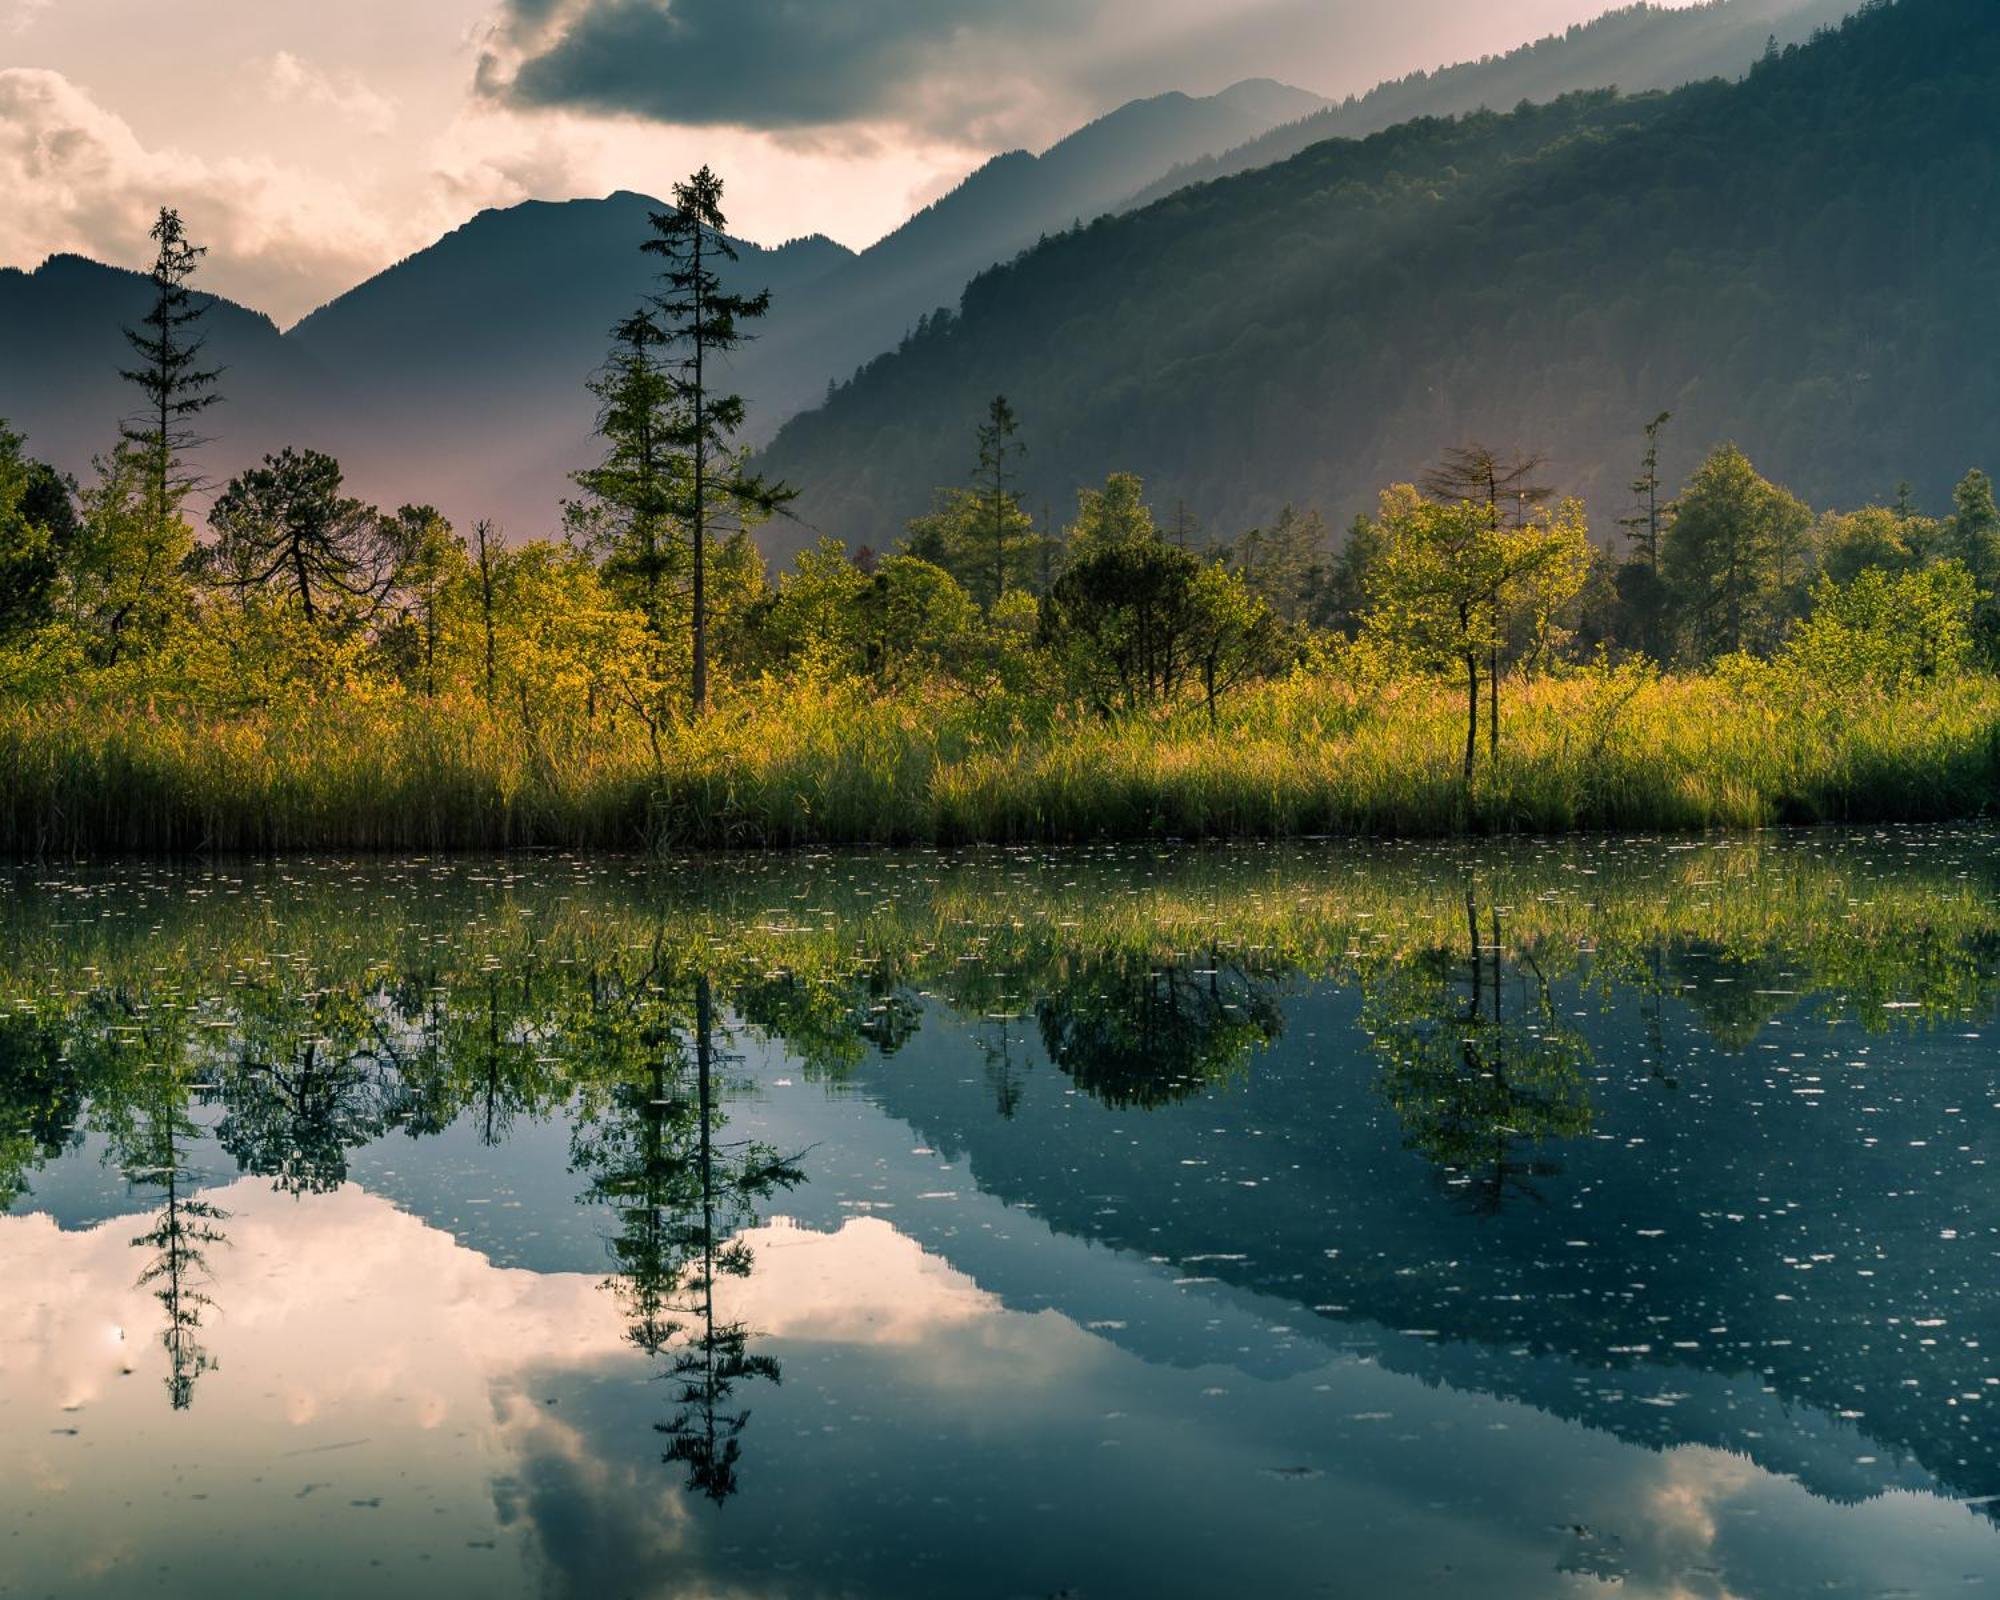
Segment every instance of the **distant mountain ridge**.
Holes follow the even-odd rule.
[[[570,471],[592,459],[593,402],[582,385],[604,358],[610,327],[648,288],[650,262],[637,249],[658,199],[623,191],[600,200],[533,202],[484,213],[312,313],[283,335],[258,314],[219,300],[213,330],[228,404],[212,415],[217,442],[202,464],[222,479],[284,442],[311,445],[340,455],[354,491],[384,504],[429,499],[460,523],[489,514],[518,537],[554,530]],[[773,290],[774,311],[730,368],[729,381],[749,401],[753,441],[768,442],[787,418],[823,401],[831,386],[904,341],[932,310],[957,304],[970,279],[1051,237],[1130,205],[1133,196],[1279,151],[1345,115],[1377,117],[1514,95],[1528,59],[1538,86],[1587,87],[1607,74],[1630,82],[1637,68],[1629,52],[1693,61],[1727,34],[1747,67],[1771,18],[1822,13],[1834,0],[1722,0],[1717,4],[1581,29],[1502,58],[1403,81],[1343,108],[1270,80],[1250,80],[1205,98],[1171,93],[1125,104],[1037,154],[998,155],[886,237],[858,255],[825,238],[798,239],[772,250],[745,244],[735,284]],[[116,373],[127,357],[118,329],[144,310],[139,277],[62,257],[31,273],[0,272],[0,351],[0,410],[40,453],[80,474],[131,402]],[[805,535],[796,528],[773,533],[780,554]]]

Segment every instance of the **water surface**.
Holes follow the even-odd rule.
[[[0,893],[0,1507],[0,1595],[1166,1596],[1945,1595],[2000,1589],[2000,1235],[1989,1163],[2000,1153],[2000,837],[1975,830],[1912,830],[1729,841],[829,856],[692,862],[416,860],[18,872]]]

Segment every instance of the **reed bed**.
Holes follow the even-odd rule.
[[[824,844],[974,844],[1128,839],[1743,829],[1780,823],[1960,820],[2000,811],[2000,679],[1977,676],[1909,691],[1800,696],[1702,676],[1627,683],[1594,674],[1511,685],[1497,762],[1481,740],[1478,777],[1462,779],[1462,705],[1448,687],[1418,682],[1364,687],[1301,675],[1237,695],[1215,726],[1194,706],[1109,721],[1063,706],[935,688],[884,698],[850,685],[766,685],[736,692],[701,722],[667,726],[656,740],[629,718],[528,723],[476,700],[330,698],[250,711],[82,699],[0,703],[0,855],[70,857],[138,853],[783,847]]]

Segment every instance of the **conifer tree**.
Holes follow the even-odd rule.
[[[221,399],[216,387],[222,369],[202,364],[205,342],[197,328],[209,305],[189,287],[205,248],[190,243],[177,210],[162,208],[149,236],[158,246],[150,276],[154,300],[139,329],[123,330],[139,361],[120,375],[139,390],[142,405],[121,424],[119,454],[130,454],[137,471],[136,539],[127,539],[130,582],[114,585],[128,596],[106,619],[112,662],[120,658],[134,619],[153,605],[157,590],[176,576],[193,555],[193,537],[179,513],[183,502],[199,482],[186,457],[207,440],[196,431],[198,418]],[[115,478],[120,470],[115,462],[106,475]]]
[[[662,290],[650,303],[664,344],[674,353],[665,360],[676,405],[668,440],[684,465],[684,517],[689,537],[692,652],[691,703],[698,715],[708,700],[708,641],[707,546],[717,515],[741,520],[771,515],[794,498],[794,491],[751,472],[734,440],[745,420],[743,400],[714,389],[714,362],[746,342],[740,324],[766,316],[771,302],[768,289],[749,296],[725,291],[718,271],[721,262],[738,260],[721,208],[723,181],[706,165],[673,190],[674,208],[651,215],[653,233],[641,248],[663,259]]]

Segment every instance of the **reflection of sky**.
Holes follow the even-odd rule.
[[[742,1495],[719,1510],[685,1499],[652,1426],[670,1407],[593,1273],[507,1269],[359,1186],[296,1203],[248,1180],[218,1190],[230,1243],[211,1250],[216,1304],[203,1333],[216,1363],[185,1414],[167,1409],[156,1304],[137,1286],[136,1216],[65,1232],[41,1215],[0,1218],[0,1261],[15,1309],[0,1336],[0,1430],[11,1469],[0,1488],[0,1525],[10,1530],[0,1594],[1034,1594],[1391,1593],[1596,1594],[1613,1575],[1641,1597],[1942,1591],[2000,1577],[2000,1533],[1959,1506],[1914,1492],[1838,1507],[1723,1451],[1637,1448],[1520,1405],[1457,1392],[1334,1351],[1261,1381],[1232,1365],[1160,1366],[1057,1310],[1013,1309],[878,1214],[755,1230],[756,1273],[724,1288],[723,1314],[748,1321],[784,1368],[782,1385],[747,1384]],[[1251,1303],[1169,1290],[1171,1274],[1129,1256],[1051,1237],[1052,1268],[1101,1282],[1108,1304],[1144,1293],[1208,1332],[1219,1357],[1265,1331]],[[959,1221],[982,1232],[1007,1213],[969,1194]]]

